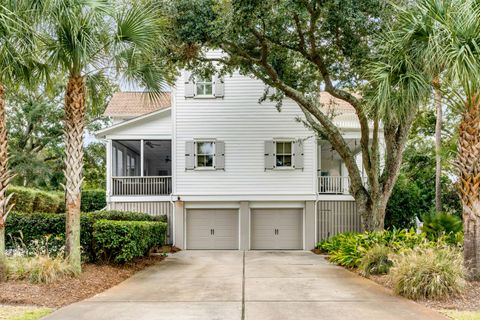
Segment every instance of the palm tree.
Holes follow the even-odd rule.
[[[42,28],[43,54],[49,67],[63,72],[68,79],[65,91],[64,105],[65,115],[64,123],[65,151],[66,238],[65,253],[70,263],[77,271],[81,271],[80,242],[80,209],[83,161],[83,139],[87,104],[95,107],[95,87],[99,80],[121,73],[127,80],[137,80],[152,93],[159,93],[163,87],[166,72],[158,48],[162,46],[162,37],[161,33],[163,21],[155,7],[145,2],[121,2],[110,0],[52,0],[45,3],[48,12],[43,23]]]
[[[7,217],[12,207],[9,201],[12,195],[8,196],[6,194],[7,188],[12,177],[8,168],[8,141],[6,119],[6,91],[7,87],[11,89],[18,88],[20,84],[32,83],[32,76],[34,68],[39,66],[34,63],[34,54],[33,29],[30,24],[38,15],[38,11],[24,6],[26,3],[19,1],[14,4],[10,1],[0,5],[0,279],[3,277],[5,264],[5,226]],[[30,23],[24,18],[28,17]]]
[[[447,104],[451,107],[461,110],[462,118],[459,128],[458,153],[455,163],[458,173],[458,187],[463,209],[464,233],[464,253],[465,265],[471,272],[472,276],[480,276],[480,46],[480,3],[475,0],[421,0],[414,3],[411,8],[399,11],[397,23],[394,30],[389,33],[392,43],[390,54],[394,52],[397,57],[402,56],[415,62],[416,69],[401,70],[403,75],[416,80],[417,85],[402,92],[386,90],[386,85],[393,82],[383,81],[382,86],[377,86],[377,97],[383,97],[387,99],[397,98],[411,102],[411,96],[419,94],[418,90],[426,87],[420,84],[430,83],[439,75],[437,66],[441,66],[443,80],[458,97]],[[428,41],[420,42],[415,36],[419,31],[429,29]],[[391,70],[383,69],[388,76],[383,75],[383,79],[391,79]],[[426,55],[417,55],[419,46],[422,50]],[[395,114],[399,110],[389,110]],[[378,80],[380,73],[376,73]]]

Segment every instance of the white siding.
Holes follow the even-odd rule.
[[[113,136],[117,139],[123,136],[142,136],[146,138],[153,135],[171,136],[172,132],[172,126],[171,111],[169,110],[158,114],[144,118],[144,119],[132,122],[111,130],[107,133],[107,138]]]
[[[184,98],[184,81],[177,81],[174,110],[176,122],[176,195],[225,195],[229,194],[242,195],[278,195],[287,194],[294,195],[315,193],[314,178],[314,160],[315,140],[312,133],[295,119],[303,114],[296,104],[290,101],[285,101],[282,111],[278,112],[272,102],[257,103],[266,86],[260,81],[234,73],[233,77],[225,76],[225,95],[223,99]],[[264,141],[276,138],[308,138],[304,143],[305,166],[303,170],[264,170]],[[213,171],[185,170],[185,142],[194,139],[217,139],[225,142],[225,171]]]

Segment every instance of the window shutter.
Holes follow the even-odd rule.
[[[265,155],[264,153],[265,169],[267,170],[274,169],[275,165],[275,142],[273,141],[265,141]]]
[[[220,77],[216,76],[215,75],[213,80],[214,82],[214,96],[220,98],[224,97],[224,80]]]
[[[215,169],[218,170],[224,170],[225,168],[225,145],[224,141],[216,141],[215,144]]]
[[[185,97],[188,98],[193,98],[195,94],[195,84],[193,80],[192,73],[188,71],[185,71],[184,78],[185,76]]]
[[[303,169],[304,167],[304,158],[303,141],[295,141],[293,145],[294,148],[293,149],[294,154],[293,155],[293,164],[295,169]]]
[[[185,169],[188,170],[193,170],[195,167],[195,142],[193,141],[186,141],[185,144]]]

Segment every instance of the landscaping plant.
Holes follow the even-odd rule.
[[[452,247],[434,247],[430,248],[418,248],[400,253],[392,258],[393,265],[388,275],[388,279],[396,293],[411,299],[441,299],[460,294],[463,290],[465,286],[465,282],[464,278],[465,274],[463,264],[462,253],[459,249]]]
[[[463,232],[463,225],[462,220],[458,217],[450,214],[444,213],[439,213],[435,214],[431,214],[423,216],[423,221],[422,232],[424,232],[429,239],[433,241],[443,236],[448,243],[455,244],[457,243],[457,234]]]
[[[387,274],[392,266],[394,264],[389,257],[391,253],[391,249],[385,245],[376,244],[371,248],[370,248],[360,260],[359,269],[363,276],[368,276],[372,274],[376,275],[381,274]]]

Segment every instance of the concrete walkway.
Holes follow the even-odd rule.
[[[270,319],[274,320],[289,319],[367,319],[371,320],[408,319],[445,319],[444,317],[422,306],[408,300],[393,296],[389,291],[378,285],[343,269],[330,264],[321,257],[309,252],[213,251],[184,251],[171,256],[164,261],[137,274],[119,285],[91,298],[58,310],[46,319],[71,320],[120,320],[129,319],[142,320],[173,319],[177,320],[190,319],[249,320]]]

